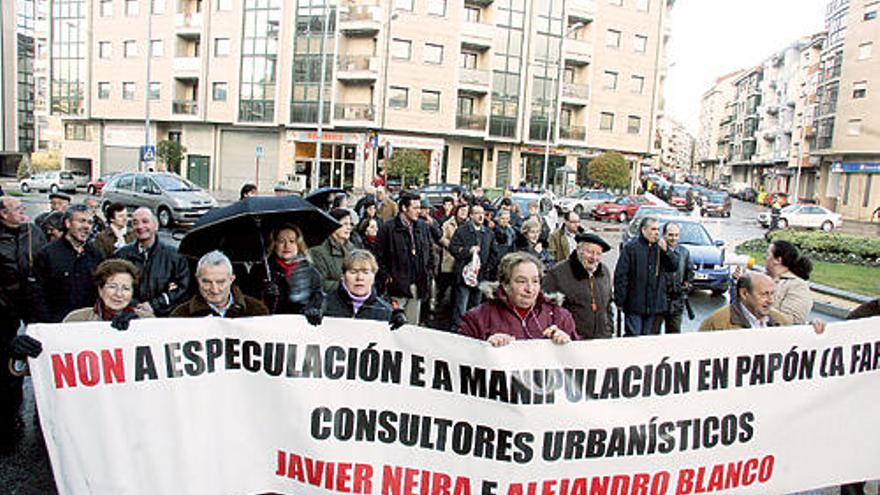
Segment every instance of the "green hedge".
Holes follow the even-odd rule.
[[[748,241],[740,246],[741,249],[751,251],[765,251],[769,241],[780,239],[791,242],[811,258],[834,263],[853,263],[863,265],[880,266],[880,238],[811,231],[777,230],[767,234],[768,240],[758,239]]]

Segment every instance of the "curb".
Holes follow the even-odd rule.
[[[811,290],[824,294],[862,304],[872,301],[874,298],[824,285],[812,282],[808,282]]]
[[[816,301],[813,305],[813,311],[828,315],[840,319],[845,320],[847,317],[850,311],[845,308],[824,302]]]

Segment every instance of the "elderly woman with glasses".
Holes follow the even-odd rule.
[[[345,256],[343,263],[343,274],[338,288],[327,296],[324,312],[324,316],[333,317],[388,321],[394,330],[407,322],[402,310],[393,310],[390,304],[378,296],[374,287],[375,277],[378,270],[378,265],[376,259],[368,250],[353,250]]]
[[[153,317],[152,313],[139,310],[132,303],[132,298],[138,282],[138,270],[131,262],[119,259],[110,259],[102,262],[97,266],[93,277],[98,290],[98,297],[94,306],[78,309],[71,312],[64,318],[63,322],[103,321],[114,321],[114,318],[126,320],[141,317]]]

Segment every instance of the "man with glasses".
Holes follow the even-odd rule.
[[[551,259],[556,263],[562,262],[569,258],[570,254],[576,249],[577,243],[575,238],[577,234],[584,231],[580,225],[581,220],[579,215],[575,211],[571,211],[565,214],[563,224],[555,231],[550,236],[548,249]]]

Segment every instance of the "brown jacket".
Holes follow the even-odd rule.
[[[114,246],[116,242],[116,237],[111,227],[109,225],[94,237],[94,242],[96,247],[102,252],[105,258],[111,258],[116,249]],[[136,234],[132,228],[128,228],[124,237],[126,245],[132,242],[136,239]]]
[[[716,331],[721,330],[744,329],[750,328],[748,320],[738,304],[732,305],[729,304],[716,311],[705,320],[704,320],[698,331]],[[792,324],[791,319],[778,311],[771,308],[769,318],[768,326],[787,326]]]
[[[95,311],[92,307],[78,309],[71,312],[64,318],[63,323],[76,322],[99,321],[103,321],[99,315]],[[155,316],[151,312],[134,309],[139,318],[152,318]]]
[[[564,224],[550,234],[548,245],[548,250],[551,258],[554,263],[558,263],[566,260],[572,252],[564,231],[565,226]]]
[[[561,293],[566,297],[561,305],[573,315],[578,335],[583,339],[611,338],[613,333],[612,290],[611,273],[607,266],[601,263],[591,276],[578,258],[577,252],[573,251],[569,258],[548,271],[543,280],[542,289],[546,294]]]
[[[233,302],[231,307],[226,311],[225,318],[235,318],[255,316],[262,316],[270,314],[267,307],[258,299],[243,294],[237,287],[233,286],[232,291]],[[192,298],[176,307],[170,316],[187,318],[192,317],[219,316],[208,304],[198,292]]]
[[[386,197],[382,202],[380,207],[377,210],[377,214],[383,221],[387,221],[395,217],[398,213],[398,206],[393,200],[388,197]]]

